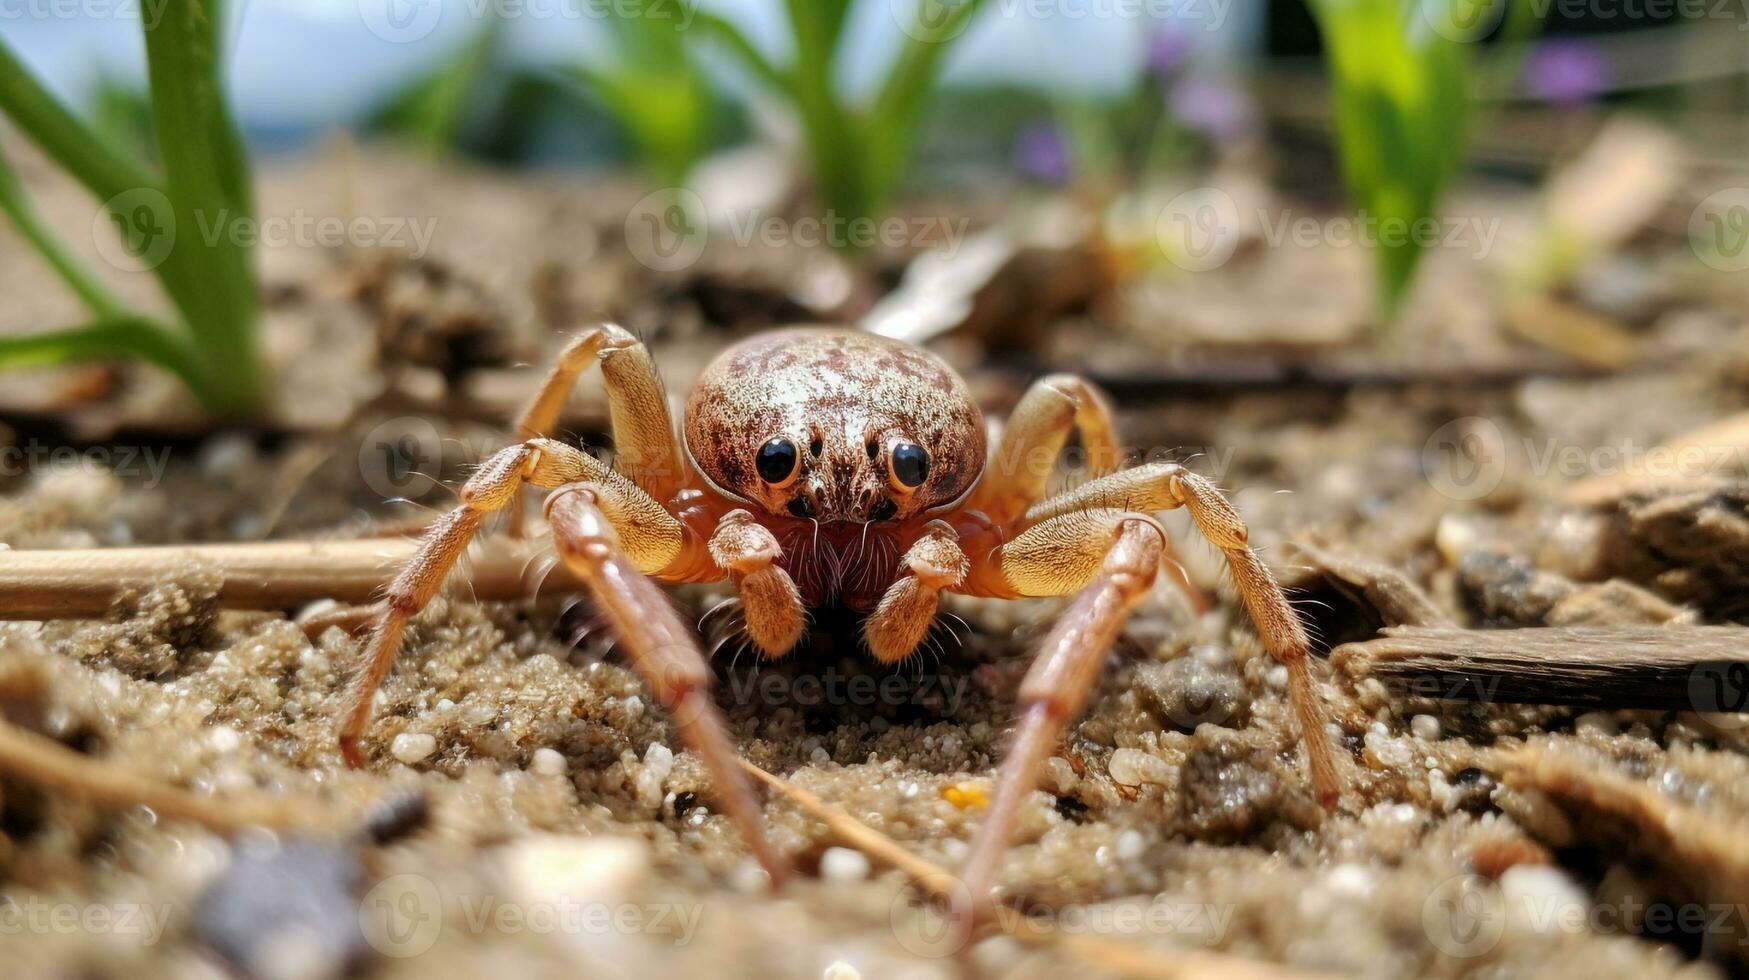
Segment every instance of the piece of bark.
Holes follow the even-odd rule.
[[[1452,622],[1407,575],[1388,565],[1358,556],[1337,553],[1303,542],[1295,542],[1295,546],[1307,559],[1311,566],[1335,588],[1374,608],[1386,626],[1447,626]]]
[[[196,568],[214,570],[223,578],[216,597],[221,608],[290,611],[320,598],[347,604],[372,603],[417,547],[418,541],[401,537],[310,542],[279,542],[127,548],[24,551],[0,550],[0,619],[17,620],[104,618],[119,599]],[[488,601],[514,600],[581,589],[580,583],[552,555],[543,542],[498,539],[485,543],[452,578],[469,596]]]
[[[1613,859],[1627,852],[1651,861],[1679,900],[1711,908],[1743,909],[1749,898],[1749,822],[1716,807],[1703,807],[1679,800],[1657,789],[1658,779],[1633,778],[1596,756],[1532,743],[1516,750],[1492,755],[1488,763],[1510,788],[1539,793],[1562,810],[1577,837]],[[1740,915],[1709,917],[1707,944],[1712,955],[1725,954],[1741,962],[1749,958],[1749,934]]]
[[[1388,629],[1380,639],[1342,645],[1332,652],[1331,662],[1353,676],[1374,677],[1413,696],[1485,702],[1573,705],[1618,709],[1643,708],[1708,712],[1749,711],[1749,628],[1726,626],[1664,626],[1660,627],[1558,627],[1494,630],[1406,627]]]

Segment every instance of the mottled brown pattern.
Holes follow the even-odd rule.
[[[785,514],[792,499],[807,498],[822,521],[864,521],[891,500],[896,520],[954,501],[975,482],[987,456],[983,418],[964,384],[944,362],[926,351],[890,339],[851,331],[799,329],[760,335],[725,351],[702,375],[687,401],[684,430],[687,450],[699,470],[719,488],[775,514]],[[801,451],[801,475],[782,490],[769,487],[755,474],[754,456],[767,439],[789,437]],[[926,483],[911,493],[895,492],[888,480],[888,454],[897,442],[914,442],[928,450],[931,464]]]

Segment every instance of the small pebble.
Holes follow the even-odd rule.
[[[529,770],[539,775],[555,776],[565,774],[568,768],[566,758],[559,752],[551,748],[544,747],[536,750],[531,759]]]
[[[392,755],[403,764],[414,765],[428,758],[436,752],[437,744],[435,736],[427,733],[401,733],[393,739],[390,749]]]
[[[1613,736],[1619,733],[1619,727],[1612,716],[1608,712],[1594,711],[1579,715],[1575,720],[1574,726],[1576,735],[1590,735]]]
[[[1133,786],[1148,783],[1166,784],[1171,782],[1175,774],[1173,767],[1153,756],[1134,748],[1119,748],[1113,752],[1108,765],[1108,772],[1112,780],[1122,785]]]
[[[861,980],[861,974],[856,968],[841,960],[835,960],[826,967],[822,974],[822,980]]]
[[[1122,860],[1131,861],[1141,857],[1146,851],[1146,841],[1142,834],[1135,830],[1129,829],[1119,834],[1115,847],[1116,856]]]
[[[1411,720],[1411,731],[1419,739],[1429,742],[1438,741],[1441,736],[1442,727],[1439,719],[1431,715],[1423,714],[1417,714]]]
[[[858,850],[842,847],[830,847],[822,854],[820,864],[820,876],[828,881],[849,882],[862,880],[867,877],[870,867],[867,857]]]

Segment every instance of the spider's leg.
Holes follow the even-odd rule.
[[[763,813],[733,750],[725,724],[710,694],[712,674],[693,634],[683,623],[665,594],[621,552],[615,523],[604,513],[602,489],[593,483],[563,487],[549,496],[545,509],[560,558],[588,586],[602,612],[607,616],[623,649],[652,692],[664,706],[682,739],[700,756],[711,778],[718,805],[733,820],[775,884],[782,881],[786,864],[770,846],[763,833]]]
[[[663,386],[645,346],[627,331],[609,323],[579,333],[565,347],[515,425],[516,438],[526,440],[551,436],[565,403],[583,370],[594,361],[600,362],[608,396],[616,456],[616,468],[657,501],[669,501],[685,482],[686,474]],[[523,502],[519,493],[512,502],[509,529],[512,536],[521,536]]]
[[[900,560],[901,576],[886,590],[875,610],[864,622],[864,637],[874,657],[884,664],[895,663],[910,655],[925,638],[935,620],[941,590],[958,587],[967,575],[969,562],[952,527],[942,520],[930,522]]]
[[[1017,595],[1060,595],[1085,587],[1045,637],[1018,691],[1019,725],[999,772],[995,793],[972,848],[964,876],[969,898],[981,906],[995,880],[1022,802],[1035,786],[1044,761],[1053,753],[1064,725],[1081,710],[1132,607],[1148,592],[1160,565],[1165,532],[1152,517],[1134,512],[1104,510],[1073,513],[1029,529],[988,556]]]
[[[1033,503],[1042,498],[1071,428],[1077,429],[1092,473],[1097,476],[1112,472],[1119,462],[1113,417],[1105,397],[1088,382],[1071,374],[1056,374],[1035,381],[1011,413],[1000,440],[987,463],[985,474],[964,505],[964,509],[982,512],[998,524],[1006,524],[1022,515]]]
[[[770,657],[778,657],[789,652],[799,640],[804,627],[805,613],[798,589],[789,574],[776,563],[782,556],[781,546],[769,529],[758,523],[748,510],[737,509],[723,516],[709,542],[710,557],[729,577],[740,595],[747,634],[762,653]]]
[[[674,559],[684,542],[681,524],[625,478],[606,469],[599,461],[569,446],[546,439],[536,439],[502,450],[488,459],[460,490],[460,505],[430,525],[418,549],[389,586],[378,607],[363,666],[354,677],[345,696],[346,708],[339,727],[339,744],[349,766],[361,767],[365,760],[358,743],[369,723],[372,699],[399,650],[406,623],[429,603],[488,515],[503,508],[524,485],[553,487],[587,478],[611,489],[611,515],[629,529],[625,547],[640,568],[659,569]]]
[[[1326,809],[1334,809],[1342,789],[1324,720],[1323,707],[1310,672],[1310,644],[1306,631],[1267,566],[1248,545],[1248,531],[1241,517],[1212,482],[1174,463],[1153,463],[1107,476],[1034,506],[1025,516],[1024,526],[1041,527],[1060,517],[1089,509],[1121,509],[1148,512],[1185,507],[1201,534],[1222,551],[1264,645],[1289,672],[1289,696],[1299,722],[1315,794]]]

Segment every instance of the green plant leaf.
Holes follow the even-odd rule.
[[[920,16],[907,36],[868,114],[871,193],[877,206],[895,190],[911,150],[921,112],[935,86],[945,56],[982,6],[983,0],[959,0],[940,20],[925,26]],[[922,0],[927,5],[941,0]]]
[[[196,354],[186,341],[145,318],[125,316],[102,318],[78,327],[20,335],[0,335],[0,368],[51,366],[79,361],[135,358],[156,364],[172,372],[192,390],[201,391],[204,384],[204,373]]]
[[[1417,0],[1310,0],[1312,12],[1324,37],[1344,179],[1352,204],[1382,233],[1391,228],[1391,241],[1380,240],[1375,252],[1380,288],[1380,311],[1387,320],[1394,315],[1411,282],[1422,254],[1417,235],[1405,233],[1436,217],[1440,196],[1462,162],[1471,98],[1469,54],[1462,43],[1438,34],[1421,18]]]
[[[101,318],[118,318],[124,316],[124,306],[110,291],[53,232],[33,205],[4,152],[0,152],[0,211],[4,211],[25,239],[68,285],[92,314]]]
[[[153,115],[176,237],[158,270],[196,339],[209,371],[211,392],[226,411],[248,411],[258,407],[264,395],[256,333],[259,303],[247,230],[253,220],[251,194],[243,147],[224,100],[218,38],[222,7],[218,0],[166,0],[157,19],[146,23],[145,35]]]
[[[118,145],[102,137],[49,93],[14,56],[5,41],[0,39],[0,108],[30,140],[102,202],[123,193],[157,184],[150,174]]]

